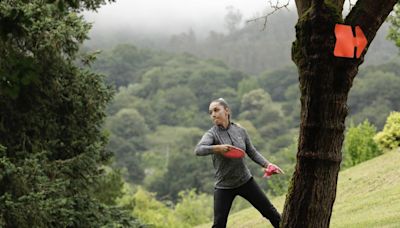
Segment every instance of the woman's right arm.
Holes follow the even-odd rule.
[[[204,156],[209,155],[214,153],[213,150],[213,146],[214,140],[213,133],[212,135],[211,131],[207,131],[202,137],[195,149],[195,154],[199,156]]]
[[[200,141],[197,145],[195,149],[195,154],[199,156],[204,156],[216,153],[222,153],[220,154],[227,152],[229,149],[229,145],[214,145],[214,137],[211,131],[207,131],[203,136]]]

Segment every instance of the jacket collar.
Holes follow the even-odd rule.
[[[228,128],[225,128],[221,125],[217,125],[217,128],[222,131],[226,131],[230,129],[231,125],[235,125],[234,124],[233,122],[229,122],[228,126],[226,127]]]

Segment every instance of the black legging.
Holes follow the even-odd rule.
[[[243,185],[237,188],[233,189],[219,189],[215,188],[214,193],[214,221],[213,228],[225,228],[226,226],[228,215],[233,201],[236,195],[240,195],[252,204],[265,218],[269,219],[272,225],[276,228],[278,228],[280,223],[281,217],[277,210],[271,203],[252,177],[250,180]]]

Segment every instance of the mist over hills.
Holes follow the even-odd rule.
[[[231,68],[251,74],[258,74],[266,70],[274,70],[289,65],[295,65],[291,60],[291,47],[292,43],[295,39],[295,31],[294,27],[297,19],[297,15],[295,11],[290,11],[282,10],[269,17],[265,30],[263,27],[264,21],[260,20],[255,22],[246,23],[240,10],[231,8],[225,16],[224,22],[219,23],[225,25],[218,30],[206,30],[207,26],[206,21],[202,30],[195,30],[191,27],[185,32],[172,35],[167,29],[158,31],[142,31],[135,30],[129,27],[118,26],[118,24],[111,25],[95,29],[90,34],[91,39],[85,43],[85,47],[92,49],[109,49],[121,43],[128,44],[132,44],[140,48],[146,48],[154,50],[160,50],[172,53],[189,53],[205,59],[209,58],[222,60]],[[388,41],[386,38],[389,26],[386,22],[378,32],[369,49],[362,67],[381,64],[391,60],[397,55],[398,51],[393,42]],[[228,15],[234,16],[230,21]]]

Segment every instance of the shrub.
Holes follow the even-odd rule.
[[[213,199],[211,196],[204,193],[197,194],[193,188],[192,190],[183,191],[179,193],[180,200],[178,204],[176,205],[175,210],[177,217],[182,221],[189,224],[191,227],[197,225],[209,222],[213,215],[213,210],[212,203]]]
[[[379,132],[375,137],[374,139],[382,149],[389,149],[389,150],[397,148],[400,146],[400,112],[391,112],[386,121],[383,131]]]
[[[364,122],[355,127],[353,126],[350,127],[345,136],[344,155],[344,167],[350,167],[362,162],[368,160],[381,154],[382,153],[377,144],[374,142],[373,138],[376,133],[376,127],[367,121],[369,120],[365,120]]]
[[[125,186],[128,189],[125,189],[126,193],[119,201],[120,206],[127,208],[133,209],[132,214],[142,222],[148,224],[152,227],[187,227],[179,221],[177,219],[172,208],[167,207],[165,204],[157,200],[154,193],[150,193],[141,187],[138,188],[134,194],[132,194],[132,189],[129,189],[129,187]]]

